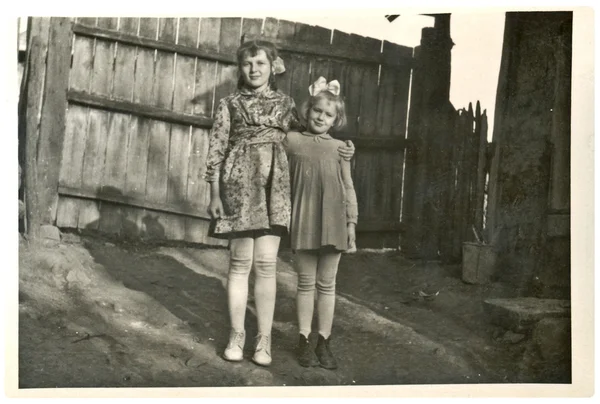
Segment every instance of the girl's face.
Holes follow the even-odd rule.
[[[267,87],[269,82],[269,78],[271,73],[271,64],[264,50],[260,49],[254,57],[249,55],[244,58],[240,66],[241,74],[245,84],[250,88],[255,90],[260,91]]]
[[[327,133],[334,123],[337,117],[337,108],[335,103],[324,98],[321,98],[308,110],[307,123],[309,131],[314,134],[322,134]]]

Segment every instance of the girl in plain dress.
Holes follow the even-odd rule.
[[[237,52],[239,73],[238,90],[219,101],[209,141],[206,178],[210,185],[211,198],[209,209],[212,219],[211,236],[229,239],[230,257],[227,291],[231,330],[228,344],[223,355],[224,359],[231,361],[242,361],[246,334],[244,326],[248,295],[248,283],[250,271],[253,265],[256,272],[254,293],[258,325],[253,362],[265,366],[271,365],[271,335],[276,293],[276,262],[281,235],[286,234],[290,222],[291,204],[288,160],[283,144],[286,132],[295,127],[300,127],[294,102],[291,98],[276,89],[274,75],[284,71],[283,63],[274,45],[267,41],[251,41],[241,45]],[[354,152],[353,144],[340,149],[340,154],[350,159]]]
[[[297,312],[300,335],[297,350],[298,361],[303,366],[320,366],[329,369],[336,369],[337,362],[330,349],[330,342],[335,302],[335,280],[342,251],[355,251],[355,230],[358,214],[356,196],[351,175],[350,162],[341,158],[336,150],[345,143],[330,137],[330,129],[340,130],[346,123],[345,107],[337,80],[329,83],[321,76],[309,89],[310,96],[300,112],[308,127],[305,131],[287,133],[286,148],[288,153],[292,194],[291,245],[296,254],[298,278],[297,295]],[[314,309],[315,288],[317,292],[318,337],[316,349],[312,350],[309,340]]]

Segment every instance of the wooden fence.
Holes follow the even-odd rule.
[[[279,88],[300,103],[306,96],[309,84],[320,76],[340,81],[347,101],[348,127],[336,137],[353,140],[357,148],[354,166],[354,176],[359,206],[359,242],[364,246],[398,246],[406,127],[413,49],[373,39],[293,22],[273,19],[209,18],[95,18],[60,19],[61,29],[56,28],[56,18],[33,18],[31,43],[43,43],[32,54],[36,64],[29,64],[30,79],[36,81],[27,90],[29,103],[36,99],[42,103],[28,110],[28,132],[37,130],[35,108],[53,104],[54,123],[37,134],[42,140],[53,144],[47,162],[58,175],[36,175],[48,189],[46,198],[50,220],[60,227],[98,230],[127,237],[154,238],[216,244],[223,242],[208,237],[209,185],[203,180],[209,133],[217,101],[234,90],[237,82],[235,51],[242,40],[259,37],[274,41],[280,49],[288,71],[279,78]],[[63,40],[48,40],[55,31]],[[65,73],[63,66],[70,58],[70,65]],[[54,60],[58,68],[47,65]]]

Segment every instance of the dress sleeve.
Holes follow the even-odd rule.
[[[354,188],[352,179],[351,175],[351,171],[350,162],[344,159],[340,160],[342,177],[343,184],[345,188],[346,194],[346,201],[345,199],[346,211],[347,223],[352,223],[356,224],[358,217],[358,210],[356,193]]]
[[[221,100],[217,109],[214,122],[209,137],[209,148],[207,158],[207,169],[204,178],[206,181],[211,182],[218,181],[222,165],[228,145],[230,126],[230,119],[229,110],[225,101],[226,100]]]

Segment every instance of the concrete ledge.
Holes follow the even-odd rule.
[[[539,321],[545,318],[561,318],[570,317],[570,300],[542,299],[527,297],[523,298],[497,299],[488,299],[484,301],[484,309],[489,316],[492,323],[517,332],[522,332],[530,329]]]

